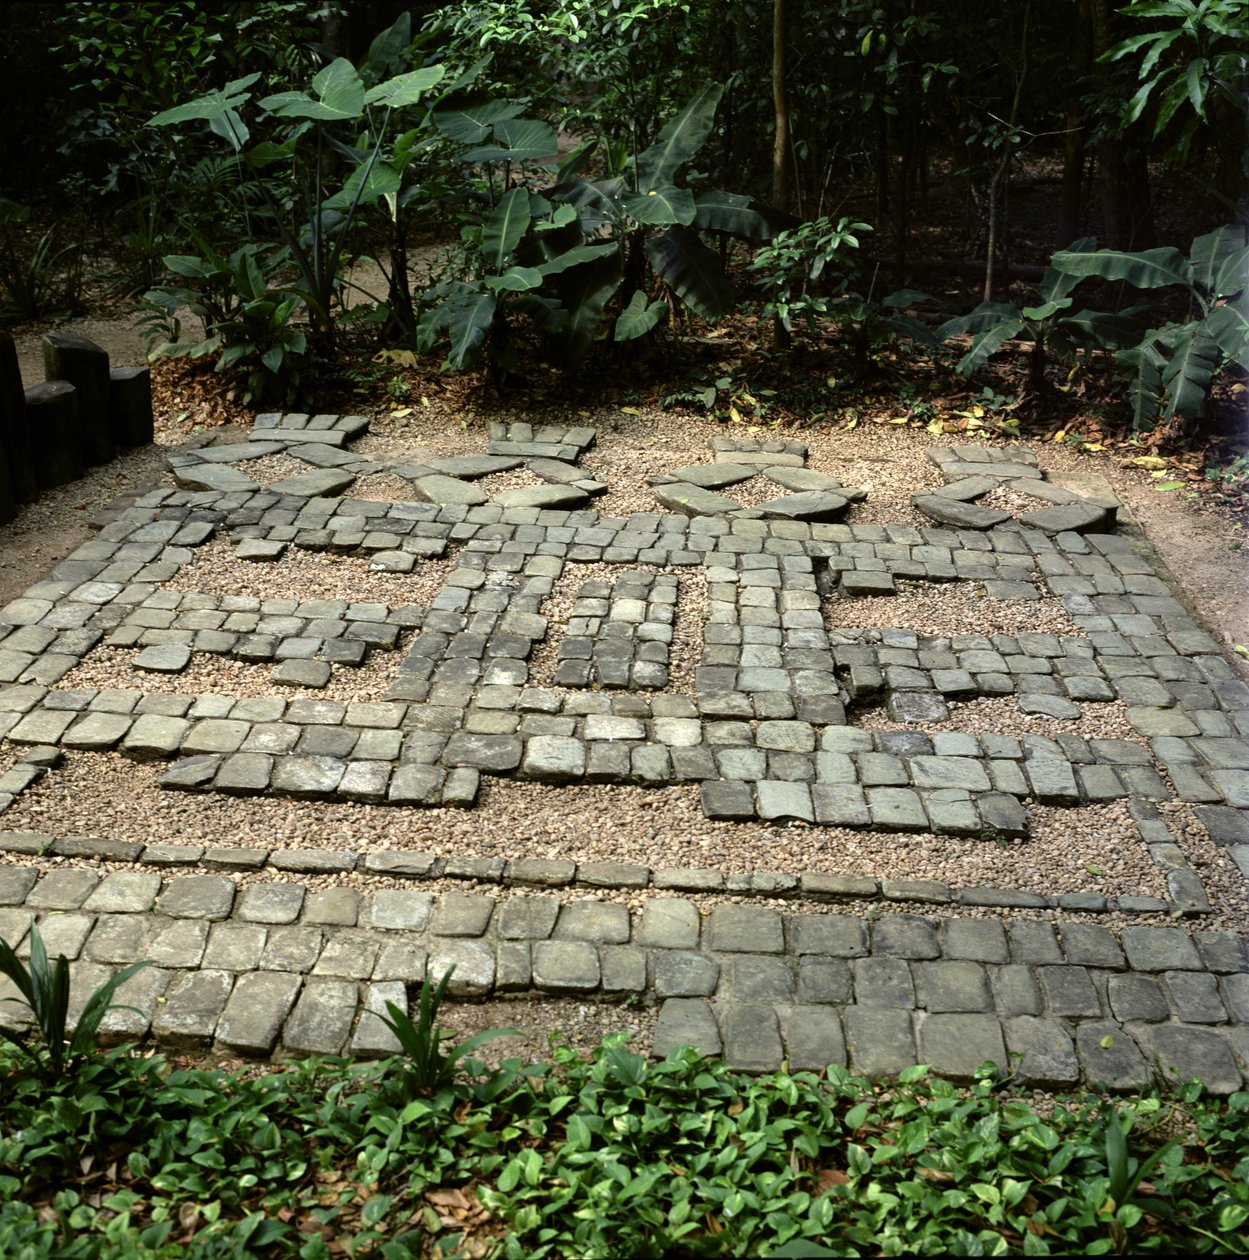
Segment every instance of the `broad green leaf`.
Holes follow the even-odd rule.
[[[695,218],[695,204],[693,194],[687,189],[672,187],[645,193],[629,194],[622,198],[621,204],[624,211],[639,224],[664,227],[676,224],[689,225]]]
[[[523,110],[523,105],[505,101],[490,101],[456,108],[438,109],[432,115],[433,124],[445,135],[461,144],[475,145],[482,143],[490,133],[490,129],[496,122],[517,117]]]
[[[906,288],[894,292],[885,297],[880,304],[884,307],[898,309],[933,301],[932,295],[924,291]]]
[[[684,302],[700,315],[711,320],[722,318],[730,310],[735,299],[733,287],[724,272],[717,254],[706,246],[691,228],[678,225],[646,241],[646,251],[654,270]]]
[[[710,189],[695,196],[696,211],[693,225],[702,230],[722,232],[748,239],[770,241],[781,231],[797,226],[798,220],[755,202],[751,197]]]
[[[511,118],[499,121],[494,128],[494,136],[499,143],[511,156],[510,160],[519,161],[539,160],[551,156],[557,152],[558,142],[554,131],[549,124],[541,120],[518,118]]]
[[[1021,319],[1021,313],[1015,304],[989,301],[983,302],[967,315],[952,318],[939,327],[936,334],[939,339],[944,340],[950,337],[969,333],[976,334],[997,326],[1004,321]]]
[[[322,121],[342,121],[358,118],[363,111],[365,103],[365,91],[363,83],[351,62],[343,58],[337,58],[316,75],[311,84],[316,99],[299,91],[279,93],[261,100],[261,107],[281,117],[299,117]]]
[[[396,21],[374,38],[360,67],[363,76],[379,81],[383,75],[400,70],[405,61],[410,65],[410,60],[406,55],[412,42],[410,12],[402,12]]]
[[[418,103],[423,95],[440,82],[444,74],[444,67],[436,65],[422,68],[390,79],[370,89],[365,93],[364,105],[378,104],[392,108],[400,108]]]
[[[398,192],[402,184],[402,175],[388,164],[378,161],[365,163],[355,168],[340,191],[325,200],[324,205],[326,209],[349,211],[353,205],[370,205],[385,196],[390,196]]]
[[[452,369],[459,370],[471,365],[480,349],[493,322],[497,301],[491,293],[468,289],[445,303],[439,312],[440,322],[449,334],[450,344],[447,359]]]
[[[167,125],[197,119],[209,120],[224,115],[227,110],[236,109],[250,98],[250,93],[246,90],[260,78],[260,73],[254,73],[228,83],[221,89],[210,92],[195,100],[159,113],[147,122],[149,126]]]
[[[1053,255],[1051,262],[1054,267],[1069,275],[1082,277],[1097,276],[1114,281],[1123,281],[1143,289],[1162,287],[1178,284],[1192,287],[1193,270],[1180,252],[1172,247],[1162,247],[1135,253],[1113,250],[1101,250],[1091,253],[1061,251]]]
[[[503,291],[522,292],[539,287],[542,283],[544,278],[541,271],[534,267],[515,266],[510,268],[504,274],[486,277],[484,283],[494,291]]]
[[[1168,346],[1172,355],[1161,373],[1166,396],[1166,415],[1168,419],[1178,414],[1187,419],[1195,419],[1200,413],[1220,363],[1221,356],[1218,345],[1205,331],[1203,324],[1176,325]]]
[[[570,249],[543,263],[539,268],[544,276],[551,277],[583,264],[602,261],[612,255],[619,256],[619,248],[614,244],[605,242],[600,244],[582,244]]]
[[[571,361],[578,361],[588,352],[598,331],[606,304],[619,286],[622,272],[619,250],[613,245],[588,260],[567,268],[549,280],[549,288],[557,295],[568,317],[559,339],[565,357]]]
[[[503,196],[484,225],[482,249],[483,258],[492,272],[502,272],[520,240],[532,221],[529,208],[529,194],[527,189],[520,187],[511,190]]]
[[[1073,340],[1081,344],[1094,345],[1116,350],[1136,343],[1140,336],[1139,326],[1128,316],[1082,309],[1060,319],[1055,326]]]
[[[1249,312],[1236,305],[1224,305],[1213,310],[1202,323],[1203,331],[1217,347],[1225,358],[1244,367],[1249,365]]]
[[[622,311],[616,322],[614,333],[614,341],[621,342],[636,339],[650,332],[664,320],[667,312],[667,304],[662,301],[649,302],[644,292],[638,289],[633,295],[628,306]]]
[[[559,184],[552,192],[553,197],[577,208],[587,233],[591,233],[600,226],[614,223],[620,218],[619,201],[627,191],[625,181],[618,177],[599,181],[577,180],[570,184]]]
[[[205,279],[218,273],[220,268],[196,256],[178,255],[163,256],[162,262],[165,267],[176,274],[192,278]]]
[[[1198,116],[1206,122],[1205,110],[1204,75],[1205,64],[1203,59],[1198,58],[1190,62],[1186,70],[1185,81],[1189,100]]]
[[[921,321],[903,313],[899,312],[885,315],[879,322],[896,334],[919,344],[934,346],[938,344],[934,331]]]
[[[1059,300],[1046,302],[1039,306],[1023,308],[1021,312],[1025,319],[1032,321],[1043,321],[1059,311],[1069,308],[1072,304],[1072,297],[1065,297]]]
[[[1249,248],[1246,244],[1244,229],[1238,225],[1227,225],[1194,239],[1190,253],[1195,282],[1210,296],[1226,296],[1240,291],[1249,285]]]
[[[662,130],[656,143],[636,158],[637,185],[639,191],[645,192],[672,184],[677,171],[697,153],[709,135],[714,121],[715,111],[723,91],[722,85],[712,83],[703,88]]]
[[[209,128],[215,134],[226,140],[237,152],[245,145],[250,137],[250,132],[236,109],[230,108],[209,120]]]
[[[1007,341],[1018,335],[1027,326],[1023,320],[1006,318],[976,335],[969,350],[958,363],[957,369],[960,374],[970,375],[976,372]]]

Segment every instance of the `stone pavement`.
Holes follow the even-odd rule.
[[[484,774],[560,783],[699,784],[707,817],[990,837],[1027,837],[1029,803],[1070,807],[1123,799],[1166,882],[1167,898],[971,888],[793,872],[737,874],[432,855],[218,851],[6,833],[0,849],[65,859],[41,878],[18,858],[0,872],[0,937],[19,943],[36,915],[56,948],[81,959],[79,986],[139,956],[158,962],[127,986],[143,1015],[114,1012],[112,1031],[257,1053],[384,1048],[380,1022],[351,1023],[353,1003],[398,1000],[425,969],[452,965],[462,995],[529,991],[638,995],[661,1002],[657,1050],[686,1039],[750,1068],[842,1061],[874,1073],[920,1059],[958,1077],[984,1059],[1020,1054],[1027,1079],[1132,1086],[1151,1074],[1200,1075],[1216,1089],[1239,1088],[1249,1007],[1244,937],[1202,929],[1210,900],[1156,803],[1182,800],[1249,876],[1249,690],[1172,591],[1154,555],[1115,525],[1114,504],[1050,484],[1025,448],[936,448],[945,491],[915,500],[933,528],[843,523],[862,493],[806,468],[803,443],[717,440],[713,461],[654,480],[677,510],[618,518],[555,503],[588,503],[602,486],[576,468],[594,430],[500,425],[484,455],[386,467],[410,480],[419,501],[387,503],[338,497],[371,462],[348,447],[368,426],[360,416],[259,416],[250,442],[172,458],[179,489],[149,493],[0,612],[0,736],[25,752],[0,781],[0,811],[80,749],[169,764],[160,781],[169,790],[471,808]],[[214,536],[257,564],[278,563],[289,547],[365,555],[377,569],[404,574],[435,556],[452,562],[430,607],[217,596],[160,589]],[[972,582],[987,601],[1059,597],[1081,633],[922,635],[826,622],[840,597],[890,596],[901,581]],[[177,676],[199,652],[271,666],[273,695],[246,699],[141,688],[98,691],[58,685],[99,644],[133,651],[134,674]],[[1076,719],[1086,706],[1121,700],[1138,740],[926,732],[956,698],[1010,696],[1022,711]],[[237,891],[225,871],[263,865],[293,873],[373,872],[413,880],[412,891],[307,890],[295,880]],[[377,652],[394,661],[385,693],[351,704],[282,695],[284,687],[316,690]],[[693,686],[674,686],[670,653],[691,581],[706,584]],[[566,495],[490,500],[474,481],[520,462]],[[584,899],[596,886],[753,899],[703,910],[679,896],[652,895],[640,913]],[[557,633],[543,609],[569,580],[576,595],[548,676],[536,676],[537,648]],[[745,509],[712,490],[758,474],[796,493]],[[248,460],[282,449],[310,469],[263,489],[244,472]],[[973,502],[1001,484],[1046,505],[1016,518]],[[498,882],[499,896],[419,890],[427,878]],[[1097,927],[1104,913],[1172,915],[1176,926]],[[874,902],[872,916],[812,912],[811,901]],[[900,730],[866,732],[854,716],[879,705]],[[583,563],[610,568],[612,578],[576,579]],[[959,906],[996,909],[998,918],[959,917]],[[99,879],[98,860],[129,864]],[[1057,926],[1010,910],[1057,914]]]

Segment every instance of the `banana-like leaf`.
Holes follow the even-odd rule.
[[[646,241],[646,252],[654,270],[683,301],[701,316],[710,320],[722,318],[731,308],[735,299],[733,286],[724,272],[717,254],[703,243],[693,229],[678,225]]]
[[[1113,281],[1124,281],[1138,288],[1145,289],[1181,285],[1192,288],[1194,277],[1192,267],[1179,251],[1171,247],[1163,247],[1134,253],[1114,250],[1100,250],[1090,253],[1063,251],[1053,255],[1051,265],[1065,274],[1081,278],[1096,276]]]
[[[934,331],[920,320],[901,312],[882,315],[880,322],[897,335],[923,345],[934,346],[938,344]]]
[[[1165,416],[1169,420],[1177,414],[1187,419],[1193,419],[1199,415],[1221,362],[1221,355],[1217,343],[1205,333],[1204,322],[1172,325],[1162,340],[1163,351],[1170,351],[1168,361],[1162,371],[1162,381],[1166,394]]]
[[[401,13],[394,23],[374,38],[360,67],[362,77],[378,83],[386,74],[399,74],[404,63],[411,64],[411,59],[405,55],[412,43],[410,11]]]
[[[1086,277],[1073,271],[1063,271],[1051,258],[1051,263],[1045,269],[1039,289],[1041,298],[1041,305],[1060,302],[1071,294]],[[1085,254],[1096,250],[1096,237],[1088,236],[1073,241],[1064,252],[1068,254]],[[1055,307],[1055,309],[1065,309],[1065,307]]]
[[[231,108],[209,120],[209,128],[215,134],[226,140],[238,153],[250,138],[250,131],[236,109]]]
[[[518,187],[511,190],[503,196],[484,225],[483,232],[482,253],[487,266],[495,273],[502,272],[520,240],[531,223],[528,189]]]
[[[444,67],[436,65],[418,69],[392,78],[368,90],[365,94],[364,103],[368,105],[380,104],[394,109],[417,104],[421,97],[440,82],[444,74]]]
[[[1016,336],[1027,327],[1023,318],[1015,319],[1006,318],[992,326],[985,329],[975,336],[968,352],[958,363],[957,370],[960,374],[971,375],[976,371],[1007,341]]]
[[[1227,296],[1243,291],[1249,284],[1249,249],[1246,245],[1244,229],[1238,225],[1227,225],[1194,240],[1190,256],[1196,282],[1212,298]]]
[[[210,120],[221,117],[229,110],[234,110],[249,99],[250,93],[246,90],[261,77],[257,72],[229,82],[222,88],[208,93],[194,100],[161,112],[149,120],[147,124],[153,126],[168,125],[198,119]]]
[[[694,221],[696,211],[694,197],[688,189],[672,187],[663,189],[656,189],[646,193],[628,194],[621,199],[622,210],[639,224],[664,227],[675,224],[688,225]]]
[[[486,277],[484,283],[494,291],[524,292],[539,287],[542,283],[544,278],[541,271],[534,267],[514,266],[501,275],[490,276]]]
[[[337,58],[314,77],[311,84],[315,97],[300,91],[283,92],[262,99],[259,103],[261,107],[278,116],[304,118],[320,121],[342,121],[358,118],[363,112],[365,104],[365,90],[363,82],[352,63],[344,58]]]
[[[551,192],[552,197],[575,207],[579,213],[586,232],[592,233],[602,226],[616,223],[620,216],[619,204],[628,187],[621,177],[600,180],[576,180],[571,183],[557,185]]]
[[[493,322],[497,307],[496,299],[492,293],[464,284],[452,285],[450,294],[437,309],[432,327],[447,331],[450,342],[447,361],[452,370],[460,370],[472,365],[485,340]]]
[[[492,161],[535,162],[551,156],[557,150],[557,141],[551,125],[539,120],[515,118],[503,121],[493,127],[495,143],[470,149],[461,155],[461,160],[473,165]]]
[[[649,302],[643,290],[636,290],[633,295],[630,302],[617,319],[614,331],[614,341],[621,342],[631,340],[644,336],[651,331],[663,321],[667,313],[667,304],[662,301]]]
[[[458,143],[472,145],[480,144],[487,138],[493,125],[501,121],[516,118],[523,110],[523,105],[505,101],[485,101],[453,108],[444,108],[434,111],[431,118],[434,124],[442,133]]]
[[[1218,348],[1225,358],[1249,370],[1249,308],[1249,303],[1223,305],[1214,309],[1203,322],[1205,333]]]
[[[565,358],[574,362],[584,357],[589,350],[598,331],[606,304],[621,283],[622,269],[619,251],[613,246],[610,251],[563,271],[549,282],[550,289],[558,298],[568,316],[557,341]]]
[[[565,251],[543,263],[538,268],[545,277],[552,277],[587,263],[600,263],[614,255],[619,256],[619,247],[612,243],[605,242],[598,244],[581,244]]]
[[[1022,314],[1018,307],[1011,303],[987,301],[982,303],[966,315],[952,318],[941,325],[937,330],[936,335],[941,340],[968,333],[977,334],[993,328],[1009,320],[1020,321]]]
[[[527,266],[542,267],[572,250],[583,246],[583,236],[573,207],[560,207],[569,211],[573,216],[571,221],[558,223],[538,220],[533,223],[533,231],[524,237],[517,248],[516,261]]]
[[[696,210],[693,225],[702,230],[721,232],[738,237],[753,240],[770,241],[781,231],[798,227],[801,220],[757,202],[747,196],[716,190],[708,190],[695,196]]]
[[[1116,314],[1082,309],[1056,322],[1055,329],[1077,344],[1103,347],[1107,349],[1118,350],[1136,343],[1140,337],[1139,327],[1127,312]]]
[[[1116,355],[1116,363],[1136,369],[1129,385],[1129,400],[1132,406],[1134,429],[1149,428],[1161,412],[1163,390],[1162,373],[1168,361],[1155,342],[1155,337],[1164,330],[1155,330],[1137,345],[1124,350]]]
[[[723,85],[711,83],[704,87],[679,114],[672,118],[662,130],[656,143],[636,157],[637,187],[642,193],[672,185],[677,171],[696,154],[710,134],[717,105],[723,92]]]

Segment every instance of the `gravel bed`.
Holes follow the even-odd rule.
[[[375,648],[357,668],[332,663],[330,683],[321,688],[297,687],[275,684],[272,678],[274,664],[245,662],[217,654],[196,653],[187,668],[175,674],[138,671],[132,664],[140,649],[99,647],[57,684],[64,688],[128,688],[151,692],[190,695],[208,694],[247,698],[276,695],[286,700],[299,698],[346,702],[380,702],[396,675],[412,636],[401,634],[396,650],[383,651]]]
[[[278,562],[243,561],[235,555],[234,545],[219,538],[197,549],[193,561],[160,588],[184,593],[197,592],[216,596],[237,595],[263,599],[278,598],[305,601],[328,599],[384,603],[393,608],[417,605],[428,608],[454,566],[453,558],[420,559],[411,573],[399,574],[370,569],[367,557],[310,551],[289,546]]]
[[[828,630],[844,630],[848,628],[900,629],[931,636],[947,636],[963,634],[1016,634],[1029,632],[1088,638],[1056,597],[1049,596],[1034,600],[1000,599],[985,597],[983,585],[975,581],[921,582],[902,579],[896,582],[897,595],[849,599],[834,594],[824,601],[825,623]]]
[[[375,473],[358,477],[348,492],[353,499],[378,502],[417,502],[411,483],[393,473]]]
[[[704,818],[696,785],[651,790],[621,785],[552,786],[490,779],[472,811],[365,806],[358,804],[174,793],[156,786],[162,766],[136,764],[111,754],[69,753],[63,766],[21,795],[4,817],[6,829],[96,835],[131,841],[171,840],[209,845],[348,849],[364,853],[389,849],[431,851],[442,855],[631,862],[655,867],[717,868],[727,871],[824,872],[886,878],[931,879],[958,886],[985,885],[1054,893],[1090,890],[1111,894],[1164,895],[1164,876],[1152,862],[1121,802],[1075,810],[1032,806],[1032,834],[1027,840],[1002,844],[989,840],[871,832],[826,827],[717,823]]]
[[[1119,701],[1082,704],[1082,716],[1077,719],[1056,719],[1043,714],[1023,713],[1018,706],[1018,698],[1014,696],[994,696],[960,700],[948,698],[949,716],[943,720],[925,722],[922,729],[936,731],[951,730],[976,734],[992,733],[1016,738],[1029,733],[1053,738],[1065,730],[1087,739],[1120,739],[1137,743],[1148,750],[1148,744],[1126,720],[1126,707]],[[872,731],[901,730],[916,731],[915,725],[895,722],[889,719],[883,706],[856,706],[851,720],[853,724]]]

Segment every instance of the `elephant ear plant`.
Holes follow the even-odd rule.
[[[679,178],[710,136],[722,87],[713,83],[703,88],[662,130],[654,143],[604,173],[588,174],[594,147],[580,149],[559,168],[554,187],[507,186],[513,170],[555,152],[556,137],[547,124],[518,118],[514,107],[491,103],[433,112],[433,123],[451,139],[473,145],[460,156],[473,170],[488,169],[491,204],[479,230],[467,230],[475,252],[473,278],[435,287],[426,293],[419,343],[428,350],[443,336],[450,347],[446,365],[454,370],[474,366],[484,354],[507,368],[511,352],[509,314],[532,316],[553,359],[568,364],[582,359],[600,334],[619,342],[641,338],[659,325],[678,301],[707,320],[721,319],[733,306],[736,296],[719,254],[700,234],[763,241],[794,221],[739,194],[687,186]],[[492,172],[502,165],[501,180]]]
[[[93,992],[87,1000],[71,1037],[66,1037],[70,997],[69,963],[63,954],[51,964],[38,927],[31,926],[30,935],[30,960],[27,968],[7,942],[0,940],[0,974],[8,978],[21,996],[4,1000],[29,1006],[40,1035],[41,1046],[12,1028],[0,1027],[0,1036],[12,1043],[40,1074],[52,1082],[60,1081],[79,1064],[94,1054],[96,1037],[102,1018],[112,1005],[115,991],[148,963],[141,962],[127,966]]]

